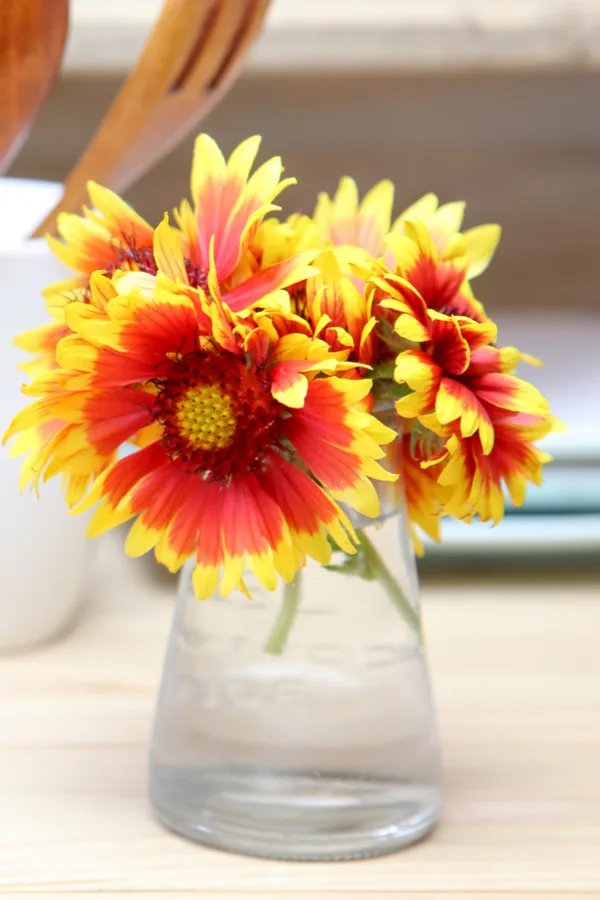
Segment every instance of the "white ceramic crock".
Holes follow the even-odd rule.
[[[39,499],[27,489],[22,495],[19,489],[20,458],[10,458],[2,447],[0,456],[0,652],[17,649],[49,640],[61,634],[74,622],[81,605],[88,544],[84,536],[85,522],[69,515],[60,487],[60,479],[54,479],[42,486]],[[49,253],[45,240],[28,240],[27,235],[53,206],[62,191],[59,185],[15,179],[0,179],[0,428],[2,433],[14,414],[29,400],[19,392],[25,376],[15,367],[27,357],[10,342],[16,334],[44,323],[48,320],[40,290],[66,276],[66,269]]]

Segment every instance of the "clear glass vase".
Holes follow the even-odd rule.
[[[441,796],[438,736],[420,627],[417,577],[404,515],[397,511],[360,528],[361,545],[355,558],[338,551],[327,568],[311,561],[291,584],[266,593],[250,573],[245,579],[253,600],[240,593],[201,602],[194,597],[190,568],[184,569],[156,712],[150,764],[150,797],[160,819],[172,829],[198,841],[230,851],[274,858],[323,860],[368,857],[392,851],[420,839],[436,822]]]

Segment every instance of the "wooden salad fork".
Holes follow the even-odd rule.
[[[87,148],[66,179],[63,197],[36,231],[34,237],[55,230],[56,217],[59,212],[78,212],[87,199],[86,183],[92,179],[117,192],[123,192],[174,147],[212,107],[231,83],[241,61],[259,33],[270,0],[166,0],[159,18],[144,47],[140,59],[121,89]]]
[[[6,171],[25,140],[59,73],[68,27],[69,5],[68,0],[0,0],[0,174]]]

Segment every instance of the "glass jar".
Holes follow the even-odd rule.
[[[439,744],[420,623],[416,570],[404,509],[394,509],[379,519],[358,521],[361,544],[355,557],[336,551],[329,567],[310,561],[291,584],[267,593],[250,573],[244,577],[253,599],[238,593],[201,602],[194,597],[190,565],[183,572],[156,713],[151,752],[150,781],[151,800],[160,819],[170,828],[203,843],[235,852],[281,859],[349,859],[383,854],[414,842],[431,829],[438,815],[441,797]]]

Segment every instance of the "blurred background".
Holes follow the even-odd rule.
[[[600,4],[593,0],[336,0],[273,0],[265,29],[234,88],[202,124],[227,152],[252,132],[264,135],[261,158],[281,153],[287,172],[300,182],[281,196],[285,214],[298,208],[311,213],[319,190],[333,192],[341,174],[353,175],[362,192],[384,176],[397,183],[397,212],[427,191],[436,191],[442,201],[467,199],[467,226],[495,220],[503,224],[504,238],[491,269],[476,283],[478,295],[500,326],[501,341],[544,359],[547,368],[526,373],[549,397],[569,431],[551,438],[548,448],[557,456],[543,489],[532,491],[524,510],[510,514],[500,528],[448,526],[443,546],[427,554],[422,572],[467,566],[500,567],[571,562],[586,568],[600,566],[600,303],[597,272],[600,253]],[[71,30],[62,76],[9,175],[61,181],[90,138],[125,75],[135,61],[161,5],[157,0],[73,0]],[[127,199],[153,224],[188,192],[192,137],[127,193]]]

